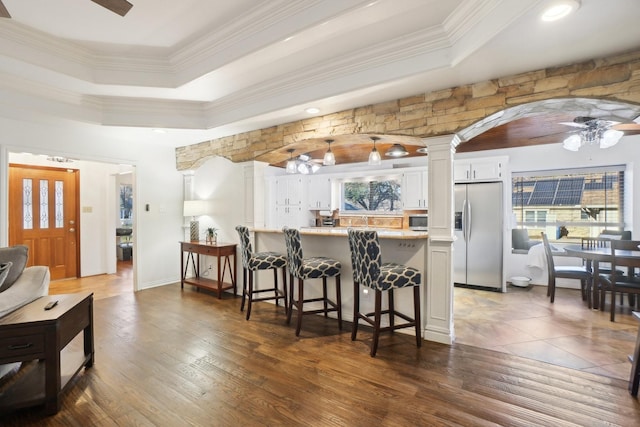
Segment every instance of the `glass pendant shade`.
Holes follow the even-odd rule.
[[[607,129],[603,134],[600,140],[600,148],[608,148],[616,145],[624,134],[623,132],[618,130],[612,129]]]
[[[563,141],[563,148],[564,148],[570,151],[578,151],[579,149],[582,145],[582,139],[579,135],[575,134],[570,136]]]
[[[370,137],[373,141],[373,148],[369,155],[368,161],[368,165],[372,166],[376,166],[381,165],[381,157],[379,152],[377,151],[376,146],[376,141],[380,139],[377,137]]]
[[[285,171],[289,174],[295,174],[297,170],[297,167],[296,162],[292,157],[292,153],[296,150],[290,149],[286,150],[288,151],[290,155],[290,159],[287,161]]]
[[[328,140],[324,141],[329,145],[327,152],[324,155],[323,161],[323,165],[327,166],[331,166],[335,165],[336,162],[334,153],[331,150],[331,146],[330,146],[333,141],[334,140]]]

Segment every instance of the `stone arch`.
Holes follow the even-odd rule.
[[[567,113],[577,116],[584,116],[622,121],[631,121],[640,116],[640,105],[621,101],[592,98],[557,98],[531,102],[504,109],[492,114],[457,132],[454,144],[458,147],[478,135],[490,129],[521,118],[530,117],[548,114]]]

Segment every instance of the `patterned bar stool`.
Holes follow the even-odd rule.
[[[393,330],[409,327],[415,327],[416,342],[417,347],[421,347],[422,341],[420,330],[420,298],[419,287],[421,280],[421,273],[417,269],[399,264],[381,262],[381,252],[377,232],[349,229],[348,234],[354,273],[354,313],[352,333],[352,340],[356,339],[359,318],[363,319],[374,328],[372,345],[370,354],[373,358],[377,351],[380,332]],[[414,308],[414,319],[395,310],[394,303],[394,289],[404,288],[413,286]],[[360,285],[373,289],[375,293],[375,308],[373,313],[360,313],[359,302]],[[382,292],[388,292],[389,306],[387,310],[381,310]],[[389,315],[389,326],[381,328],[381,317],[384,313]],[[406,323],[394,324],[396,316],[406,321]]]
[[[246,320],[249,320],[251,311],[253,301],[260,301],[275,300],[277,306],[279,299],[284,299],[285,314],[288,310],[288,305],[286,279],[286,270],[287,260],[285,255],[273,252],[252,252],[252,247],[248,228],[244,226],[237,226],[236,229],[240,237],[242,255],[243,273],[243,289],[241,307],[241,311],[244,311],[245,304],[245,300],[248,299],[248,304],[246,316]],[[254,289],[254,271],[261,270],[268,270],[273,269],[274,279],[274,287],[265,289]],[[278,284],[277,269],[282,269],[283,290],[278,289]],[[253,297],[266,292],[274,292],[274,296]],[[249,274],[249,280],[247,284],[247,274]]]
[[[297,316],[296,337],[300,333],[303,315],[323,313],[326,317],[329,312],[336,311],[340,330],[342,329],[342,319],[340,283],[341,263],[336,260],[325,257],[317,257],[303,258],[299,230],[283,228],[287,250],[289,271],[290,275],[290,294],[287,324],[290,323],[293,307],[297,309]],[[323,297],[304,299],[304,280],[321,278],[323,285]],[[335,277],[336,287],[336,302],[329,300],[327,296],[327,277]],[[323,308],[303,311],[304,303],[318,302],[323,301]],[[298,299],[294,300],[294,277],[298,279]]]

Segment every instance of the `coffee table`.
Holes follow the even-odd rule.
[[[93,317],[93,292],[83,292],[74,294],[54,295],[43,296],[0,319],[0,363],[39,361],[34,368],[21,377],[0,396],[0,412],[6,412],[25,407],[44,404],[46,414],[54,414],[59,411],[61,404],[61,395],[69,381],[84,367],[88,368],[92,366],[94,361]],[[64,348],[83,331],[83,349],[76,349],[73,344],[68,350]],[[50,310],[43,310],[47,303],[58,300],[57,305]]]

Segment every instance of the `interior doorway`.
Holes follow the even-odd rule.
[[[120,205],[115,177],[125,176],[135,191],[135,165],[129,165],[59,157],[40,154],[9,152],[7,166],[17,164],[35,168],[52,168],[62,170],[76,170],[78,179],[76,210],[77,214],[75,228],[78,241],[78,261],[75,275],[68,277],[77,277],[79,284],[83,286],[87,279],[97,279],[88,281],[95,284],[103,283],[106,288],[114,280],[118,279],[119,288],[126,288],[132,293],[135,289],[135,266],[132,262],[133,254],[130,261],[120,273],[118,269],[116,228],[120,226]],[[131,190],[129,202],[131,214],[126,218],[131,229],[135,224],[135,215],[132,210],[135,205],[135,192]],[[69,279],[60,280],[56,277],[49,288],[54,294],[56,286],[64,288],[64,284],[73,280]],[[8,213],[8,228],[12,228],[16,216]],[[30,262],[41,263],[34,256],[34,252],[30,250]],[[6,210],[12,210],[15,205],[12,201]],[[129,240],[133,242],[135,233],[132,233]],[[59,255],[57,247],[54,252]]]

